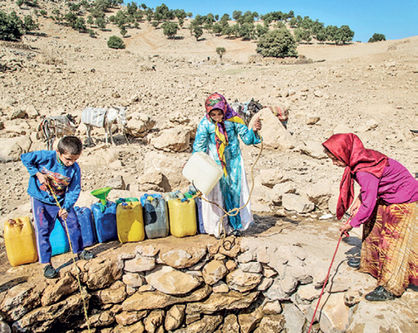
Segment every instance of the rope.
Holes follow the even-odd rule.
[[[87,311],[87,308],[84,296],[83,295],[81,283],[80,279],[79,274],[76,274],[78,284],[81,298],[82,300],[85,319],[86,319],[87,327],[89,333],[91,332],[89,319]],[[47,183],[47,185],[50,191],[56,202],[56,203],[60,210],[62,209],[62,208],[58,200],[54,191],[49,183]],[[73,252],[72,244],[70,238],[66,219],[62,219],[64,220],[65,228],[71,252]],[[76,265],[75,256],[72,256],[73,263],[78,270],[79,270],[77,266]]]
[[[308,330],[308,333],[312,332],[311,331],[312,326],[315,320],[315,316],[320,303],[321,298],[323,294],[326,284],[327,286],[329,276],[330,274],[331,268],[335,259],[336,254],[338,250],[339,246],[343,236],[349,236],[348,233],[341,233],[335,250],[331,263],[329,267],[328,272],[323,285],[317,304]],[[350,219],[349,220],[345,223],[349,223]]]
[[[245,204],[238,208],[234,208],[228,211],[227,211],[221,206],[217,202],[211,201],[205,198],[199,190],[192,198],[193,199],[199,197],[203,200],[207,202],[216,206],[224,212],[224,215],[220,218],[219,222],[221,230],[220,234],[222,234],[222,244],[225,250],[230,251],[235,244],[235,240],[233,238],[231,241],[225,240],[226,236],[226,233],[223,221],[226,216],[234,216],[238,215],[240,211],[246,207],[250,201],[254,187],[254,168],[261,156],[263,149],[263,140],[261,136],[261,139],[259,151],[258,155],[256,159],[251,168],[251,180],[252,184],[250,190],[248,198]],[[225,246],[226,242],[230,244],[227,249]]]

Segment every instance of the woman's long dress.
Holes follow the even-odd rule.
[[[235,122],[225,121],[224,123],[228,138],[228,144],[225,149],[224,153],[226,161],[227,176],[223,175],[219,182],[205,199],[216,202],[227,211],[243,206],[247,202],[249,195],[249,191],[243,161],[239,144],[239,136],[246,145],[256,144],[261,142],[252,129],[248,129],[245,125]],[[202,212],[203,222],[205,229],[208,234],[212,234],[216,237],[220,236],[224,227],[226,234],[232,230],[246,230],[253,221],[250,205],[250,203],[235,216],[229,216],[221,221],[224,212],[214,205],[202,200]],[[197,131],[193,147],[193,152],[204,152],[208,154],[220,165],[221,165],[217,152],[215,140],[215,124],[211,122],[205,117],[200,121]]]

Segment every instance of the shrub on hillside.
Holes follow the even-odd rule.
[[[222,59],[223,55],[226,51],[227,50],[223,47],[217,47],[216,49],[216,53],[219,55],[220,59],[221,61]]]
[[[284,29],[274,30],[270,31],[263,35],[259,40],[256,51],[264,57],[277,57],[281,58],[288,57],[297,57],[296,43],[292,35],[289,30],[282,28]]]
[[[110,37],[107,43],[107,44],[109,48],[118,49],[124,49],[125,47],[125,45],[123,41],[120,37],[114,35]]]
[[[197,42],[199,39],[203,34],[203,30],[201,26],[197,25],[198,26],[193,26],[192,29],[192,33],[193,35],[196,39]]]
[[[25,31],[24,24],[20,18],[16,14],[13,10],[9,15],[2,11],[0,11],[0,40],[13,41],[20,40],[21,36],[23,35]]]
[[[372,34],[374,35],[367,41],[370,43],[372,42],[385,41],[386,39],[384,34],[376,33]]]
[[[172,38],[176,35],[179,28],[178,24],[174,22],[164,22],[161,27],[163,28],[163,32],[168,38]]]

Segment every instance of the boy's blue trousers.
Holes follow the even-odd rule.
[[[66,230],[65,223],[62,219],[58,217],[59,207],[55,205],[46,204],[32,197],[32,208],[34,219],[36,237],[39,259],[40,263],[49,263],[51,260],[51,253],[52,253],[50,241],[49,239],[57,218],[61,223],[65,231]],[[68,227],[68,231],[72,247],[74,253],[79,253],[82,249],[82,239],[81,232],[77,217],[74,208],[71,208],[66,219],[66,223]]]

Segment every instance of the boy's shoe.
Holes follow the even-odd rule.
[[[353,268],[358,269],[360,266],[361,259],[356,257],[352,257],[350,258],[349,258],[347,262],[348,266]]]
[[[58,271],[54,269],[52,265],[49,264],[44,267],[44,277],[49,279],[53,279],[57,277],[59,273],[58,272]]]
[[[84,250],[80,253],[78,253],[78,258],[82,260],[89,260],[94,258],[94,254],[91,252],[87,250]]]
[[[365,296],[365,299],[369,301],[381,301],[392,300],[396,297],[392,293],[388,291],[382,286],[379,286]]]

